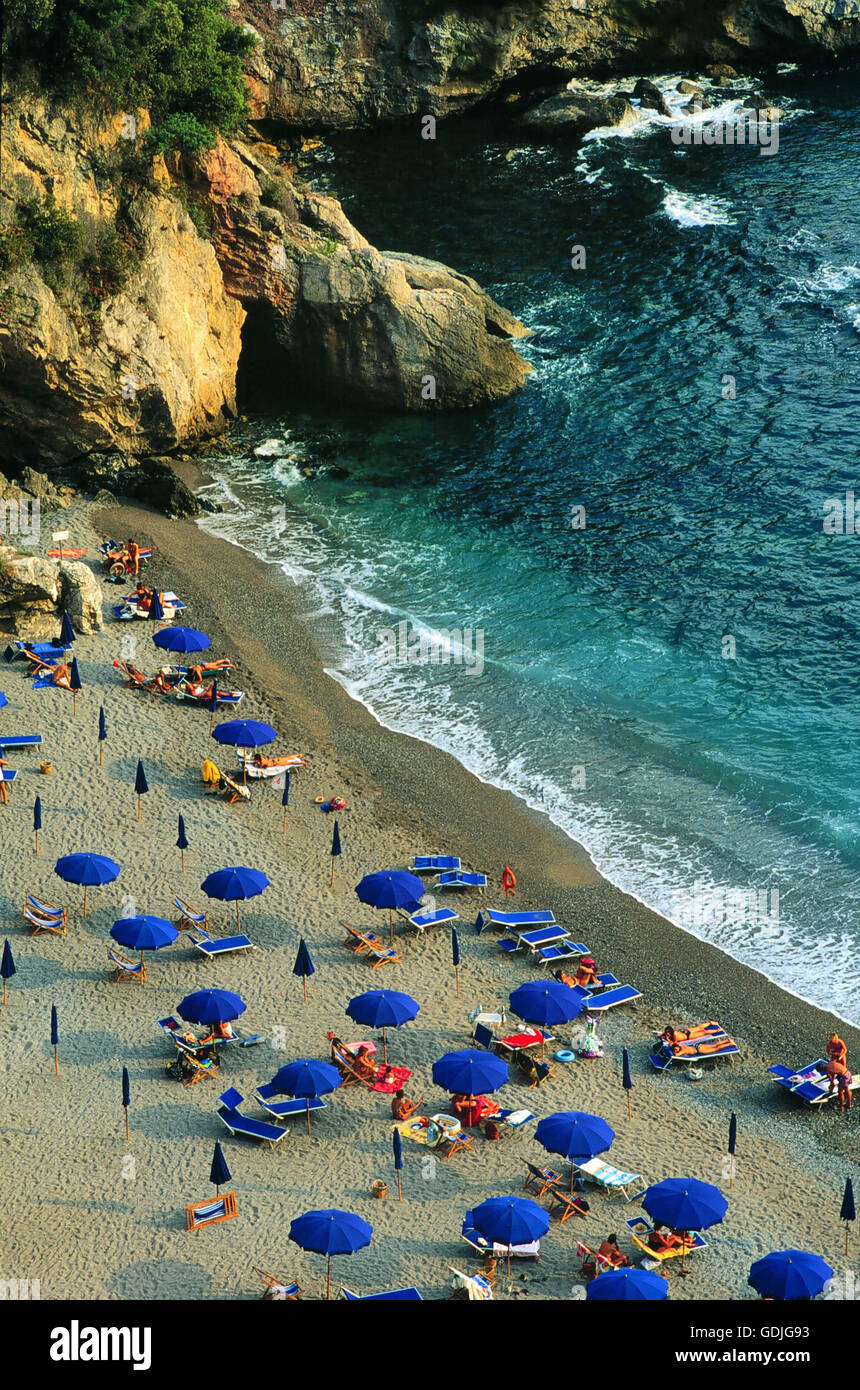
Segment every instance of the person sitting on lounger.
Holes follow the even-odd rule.
[[[692,1238],[689,1234],[683,1235],[669,1229],[664,1229],[664,1223],[656,1223],[648,1239],[648,1246],[657,1253],[681,1248],[685,1244],[689,1246],[692,1242]]]
[[[465,1127],[476,1127],[484,1120],[499,1114],[500,1108],[497,1103],[490,1100],[485,1096],[473,1096],[459,1095],[454,1098],[453,1105],[453,1111],[458,1116]]]
[[[148,588],[141,582],[137,587],[135,591],[135,598],[138,607],[144,611],[148,611],[152,604],[153,591]]]
[[[395,1120],[405,1120],[411,1117],[414,1113],[416,1108],[413,1102],[406,1097],[402,1089],[397,1091],[396,1095],[393,1097],[391,1105],[392,1114]]]
[[[355,1055],[353,1066],[354,1071],[364,1080],[372,1082],[376,1080],[376,1068],[374,1064],[367,1044],[362,1044]]]
[[[586,956],[581,959],[574,978],[574,984],[584,988],[593,988],[599,984],[596,967],[596,963],[592,957]]]
[[[614,1268],[628,1267],[631,1263],[629,1259],[620,1252],[617,1242],[617,1235],[611,1232],[601,1244],[597,1254],[604,1259]]]

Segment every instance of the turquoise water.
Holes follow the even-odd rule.
[[[857,74],[819,81],[790,71],[764,88],[785,110],[778,155],[762,158],[754,148],[676,147],[664,121],[573,145],[532,143],[478,120],[440,128],[435,146],[402,131],[338,139],[316,179],[339,192],[349,216],[371,241],[443,260],[475,276],[534,331],[522,349],[536,370],[522,393],[495,409],[448,417],[386,419],[296,411],[238,428],[214,469],[227,511],[205,524],[281,564],[298,579],[334,653],[330,671],[383,722],[446,748],[483,778],[512,789],[586,845],[609,878],[799,994],[860,1022],[858,891],[858,534],[825,534],[827,503],[856,487],[860,408],[860,91]],[[380,634],[406,621],[410,633],[468,628],[483,633],[483,671],[452,663],[400,664],[380,660]],[[253,449],[270,436],[281,441],[277,458],[256,458]],[[586,246],[587,271],[570,269],[570,244]],[[311,480],[298,471],[304,460],[322,468]]]

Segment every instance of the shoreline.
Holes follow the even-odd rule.
[[[481,901],[490,906],[502,895],[494,892],[504,864],[510,862],[519,880],[515,906],[546,906],[600,957],[609,957],[612,972],[643,991],[642,1009],[659,992],[643,983],[662,984],[663,1013],[687,1017],[691,1010],[734,1020],[729,1029],[770,1052],[772,1062],[790,1055],[810,1059],[823,1048],[822,1028],[852,1033],[854,1050],[860,1049],[860,1029],[833,1012],[815,1004],[673,922],[602,875],[586,849],[544,813],[531,807],[514,793],[484,781],[447,752],[383,723],[327,670],[325,656],[317,648],[313,626],[303,612],[300,588],[274,563],[261,560],[231,541],[210,535],[194,522],[170,522],[145,507],[122,507],[111,525],[116,533],[149,533],[169,562],[170,572],[183,571],[184,588],[195,582],[184,558],[186,547],[179,536],[171,540],[171,528],[186,527],[198,538],[220,574],[231,568],[250,589],[275,589],[290,618],[273,643],[286,666],[301,658],[306,697],[313,691],[313,710],[340,733],[339,749],[377,783],[387,803],[397,806],[396,823],[413,810],[405,804],[396,771],[398,750],[420,790],[419,803],[427,809],[417,822],[444,828],[440,851],[457,853],[460,845],[464,861],[487,872],[490,882]],[[758,1009],[749,1009],[751,992],[774,1021],[781,1017],[781,999],[796,1011],[793,1035],[774,1038],[763,1029]],[[644,950],[631,932],[609,925],[623,912],[631,914],[653,936],[654,951]],[[205,479],[205,466],[187,465],[176,471],[194,491]],[[681,969],[654,971],[653,954],[671,959],[676,950],[684,960]],[[195,609],[204,604],[221,621],[217,593],[195,598]],[[475,833],[482,820],[500,828],[506,848],[500,848],[498,834]],[[591,891],[595,899],[587,904],[575,896]],[[700,983],[691,1001],[690,986],[693,974]],[[459,800],[460,814],[451,815],[451,806]],[[234,631],[229,638],[234,645],[243,639]]]

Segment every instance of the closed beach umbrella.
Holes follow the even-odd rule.
[[[283,817],[283,825],[282,830],[285,835],[286,831],[286,811],[289,804],[291,776],[289,770],[285,770],[284,777],[284,784],[282,797]]]
[[[470,1096],[476,1096],[497,1090],[509,1081],[508,1065],[493,1054],[481,1052],[473,1049],[465,1049],[445,1054],[433,1064],[432,1077],[435,1084],[450,1092]]]
[[[151,621],[161,621],[164,617],[164,610],[159,591],[155,590],[153,593],[148,616]]]
[[[77,693],[82,689],[82,685],[78,668],[77,659],[73,657],[71,664],[69,676],[69,687],[73,694],[73,714],[76,714],[76,701]]]
[[[294,975],[302,978],[303,983],[304,1001],[307,1002],[307,979],[316,971],[304,939],[301,938],[293,971]]]
[[[717,1187],[693,1178],[670,1178],[647,1188],[641,1203],[654,1222],[667,1225],[674,1230],[685,1232],[706,1229],[722,1221],[728,1206],[727,1200]],[[686,1273],[685,1267],[686,1245],[682,1249],[682,1273]]]
[[[455,970],[456,986],[456,994],[459,999],[460,994],[459,983],[460,950],[458,934],[454,926],[451,929],[451,939],[452,961]]]
[[[178,932],[171,922],[151,915],[139,915],[117,920],[110,930],[111,937],[120,944],[132,949],[141,951],[141,965],[143,965],[143,950],[158,950],[170,945],[177,939]]]
[[[58,1025],[58,1019],[56,1006],[52,1004],[51,1009],[51,1033],[50,1040],[54,1050],[55,1066],[55,1074],[59,1075],[58,1060],[58,1046],[59,1042]]]
[[[312,1059],[300,1059],[279,1069],[271,1083],[275,1089],[295,1098],[309,1099],[333,1092],[342,1085],[342,1079],[337,1069],[331,1064]],[[306,1105],[307,1130],[310,1135],[310,1107]]]
[[[510,1005],[513,1012],[526,1021],[540,1027],[555,1026],[569,1022],[581,1012],[583,1006],[579,995],[566,985],[558,981],[535,980],[521,986],[510,994]],[[541,1056],[544,1054],[543,1038],[541,1044]]]
[[[341,855],[342,851],[339,828],[339,824],[336,819],[334,823],[333,831],[330,855],[331,855],[331,867],[330,886],[333,886],[334,866],[334,862],[335,858]]]
[[[210,720],[210,737],[212,734],[215,714],[217,713],[218,699],[217,677],[213,679],[209,700]]]
[[[472,1211],[473,1225],[485,1239],[507,1247],[507,1267],[510,1274],[510,1250],[512,1246],[527,1244],[539,1240],[549,1228],[549,1216],[545,1210],[529,1199],[516,1196],[505,1196],[487,1199]]]
[[[98,731],[99,751],[99,764],[103,765],[103,744],[107,737],[106,722],[104,708],[100,706],[99,713]]]
[[[631,1077],[628,1051],[625,1047],[622,1052],[622,1084],[627,1094],[628,1121],[631,1119],[631,1108],[630,1093],[633,1085]]]
[[[751,1265],[748,1282],[762,1297],[783,1301],[811,1300],[820,1294],[833,1275],[833,1269],[818,1256],[799,1250],[790,1249],[771,1253]]]
[[[4,942],[2,957],[2,962],[0,962],[0,974],[3,980],[3,1002],[5,1007],[7,1000],[7,982],[17,973],[10,945],[7,938]]]
[[[178,626],[166,628],[154,634],[153,639],[155,645],[161,649],[182,654],[188,654],[200,652],[208,649],[211,645],[210,639],[203,633],[189,627]]]
[[[366,992],[353,998],[347,1006],[346,1013],[352,1020],[364,1026],[382,1029],[384,1061],[387,1065],[386,1027],[399,1027],[415,1018],[419,1011],[419,1004],[408,994],[390,990],[380,989]]]
[[[142,761],[138,759],[134,789],[137,796],[137,816],[140,820],[141,810],[141,796],[149,792],[149,788]]]
[[[210,1180],[216,1187],[216,1194],[220,1196],[220,1185],[228,1183],[231,1179],[231,1175],[222,1151],[221,1143],[216,1140],[210,1172]]]
[[[34,804],[33,821],[33,825],[35,836],[35,845],[36,855],[38,858],[39,852],[39,832],[42,827],[42,810],[40,797],[36,796]]]
[[[394,1165],[397,1176],[398,1190],[398,1200],[402,1202],[402,1191],[401,1172],[403,1167],[402,1144],[401,1136],[399,1130],[395,1127],[393,1130],[393,1143]]]
[[[73,854],[61,857],[55,865],[54,872],[64,881],[78,884],[84,886],[83,916],[87,914],[87,891],[89,886],[101,886],[116,879],[120,871],[120,866],[106,856],[86,852]]]
[[[226,867],[208,875],[201,885],[202,891],[212,898],[224,901],[236,901],[237,928],[240,926],[239,902],[261,894],[270,883],[264,872],[243,866]]]
[[[729,1171],[729,1182],[730,1190],[733,1186],[733,1181],[735,1173],[735,1156],[737,1140],[737,1118],[735,1113],[732,1113],[730,1117],[728,1141]]]
[[[411,912],[417,909],[424,892],[422,881],[416,875],[400,870],[383,870],[365,876],[355,888],[360,901],[379,909],[389,909],[390,940],[393,940],[393,921],[392,910],[404,908]]]
[[[576,1161],[585,1161],[607,1151],[612,1145],[615,1135],[610,1126],[601,1118],[585,1112],[557,1112],[540,1121],[535,1132],[535,1138],[549,1152],[563,1155],[571,1161],[570,1187],[573,1191],[573,1169]]]
[[[130,1084],[128,1071],[125,1065],[122,1069],[122,1104],[124,1109],[125,1117],[126,1138],[128,1143],[130,1137],[129,1128],[129,1117],[128,1112],[130,1104]]]
[[[335,1209],[324,1209],[309,1212],[291,1222],[289,1238],[303,1249],[326,1255],[327,1259],[327,1287],[326,1300],[330,1299],[331,1256],[338,1254],[352,1254],[371,1243],[372,1227],[355,1214]]]
[[[188,846],[185,827],[184,818],[181,813],[178,816],[178,835],[176,847],[180,849],[181,855],[181,869],[184,874],[184,853]]]
[[[586,1301],[665,1301],[668,1296],[668,1285],[666,1280],[655,1273],[641,1268],[632,1268],[608,1271],[593,1279],[586,1289]]]
[[[840,1218],[845,1224],[845,1247],[846,1255],[848,1254],[849,1234],[850,1223],[856,1219],[855,1203],[852,1180],[847,1177],[840,1212]],[[4,988],[4,1003],[5,1001],[5,986]]]
[[[63,611],[59,641],[58,645],[64,648],[69,647],[74,643],[75,637],[75,633],[67,611]]]
[[[179,1004],[178,1011],[184,1020],[208,1025],[234,1020],[244,1012],[246,1007],[240,996],[229,991],[217,989],[204,989],[186,996]]]

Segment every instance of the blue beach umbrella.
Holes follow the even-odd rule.
[[[116,879],[120,871],[120,866],[106,856],[86,852],[73,854],[61,857],[55,865],[54,872],[64,881],[78,884],[84,887],[83,914],[86,918],[87,906],[87,891],[89,886],[101,886]]]
[[[615,1134],[609,1125],[599,1117],[583,1112],[557,1112],[540,1121],[535,1132],[535,1138],[548,1152],[560,1154],[571,1160],[570,1186],[573,1191],[573,1165],[577,1160],[584,1161],[608,1150],[614,1141]]]
[[[845,1249],[847,1257],[849,1240],[849,1226],[856,1218],[855,1202],[852,1181],[849,1177],[846,1181],[840,1213],[840,1220],[845,1223]]]
[[[244,1012],[246,1007],[240,996],[229,991],[218,989],[204,989],[193,993],[183,998],[178,1007],[178,1011],[184,1020],[204,1024],[212,1024],[234,1020]]]
[[[293,971],[294,975],[303,979],[304,1002],[307,1002],[307,979],[316,971],[304,939],[301,938]]]
[[[10,945],[7,938],[4,942],[2,957],[2,962],[0,962],[0,974],[3,980],[3,1001],[5,1007],[6,999],[7,982],[17,973]]]
[[[161,621],[164,617],[164,610],[160,594],[156,589],[153,593],[148,616],[151,621]]]
[[[213,1157],[210,1172],[210,1180],[216,1187],[216,1194],[220,1195],[220,1186],[231,1181],[231,1175],[222,1151],[221,1143],[216,1141],[214,1148]]]
[[[140,819],[141,813],[141,799],[144,794],[148,793],[149,789],[142,760],[138,760],[134,788],[137,798],[137,818]]]
[[[59,1042],[58,1023],[58,1019],[56,1006],[52,1004],[51,1009],[51,1031],[50,1040],[54,1050],[55,1066],[55,1074],[59,1075],[58,1060],[58,1046]]]
[[[641,1268],[632,1268],[608,1271],[593,1279],[586,1289],[586,1301],[665,1301],[669,1295],[667,1281],[655,1273]]]
[[[748,1282],[762,1297],[783,1301],[811,1300],[818,1295],[833,1276],[833,1270],[821,1257],[799,1250],[790,1249],[771,1253],[751,1265]]]
[[[184,853],[188,846],[183,814],[178,814],[178,835],[176,847],[180,849],[181,855],[181,869],[184,874]]]
[[[379,909],[387,908],[389,912],[390,940],[393,940],[393,921],[392,910],[404,908],[411,912],[417,909],[424,892],[422,881],[416,875],[400,870],[383,870],[366,875],[356,887],[355,891],[360,901]]]
[[[339,824],[336,819],[334,823],[333,831],[330,855],[331,855],[331,867],[330,886],[333,886],[334,866],[334,859],[342,854],[342,849],[339,828]]]
[[[168,920],[149,915],[139,915],[117,920],[110,930],[111,937],[120,944],[132,949],[141,951],[141,965],[143,965],[143,950],[157,950],[172,944],[178,936],[178,931]]]
[[[277,732],[272,726],[265,722],[250,720],[231,720],[217,726],[212,731],[212,736],[220,743],[234,746],[240,749],[256,748],[269,744],[277,738]],[[243,758],[243,777],[246,777],[246,769]]]
[[[99,753],[99,759],[100,767],[103,763],[103,744],[107,737],[107,732],[104,708],[100,707],[99,712],[98,731]]]
[[[163,629],[153,635],[154,644],[164,650],[184,654],[201,652],[211,647],[211,642],[207,635],[190,627],[177,626]]]
[[[291,1222],[289,1238],[305,1250],[327,1255],[327,1286],[326,1299],[330,1300],[330,1276],[331,1256],[338,1254],[352,1254],[371,1243],[372,1227],[355,1214],[335,1209],[322,1209],[308,1212]]]
[[[207,876],[200,888],[210,897],[221,901],[236,901],[237,929],[240,925],[239,904],[240,900],[247,900],[262,893],[270,882],[264,872],[243,866],[235,866],[221,869]]]
[[[541,1027],[556,1026],[572,1021],[582,1010],[583,1005],[580,998],[571,988],[559,981],[535,980],[518,987],[510,996],[510,1005],[513,1012],[526,1021]],[[541,1053],[543,1057],[544,1047],[542,1038]]]
[[[128,1112],[130,1104],[130,1084],[128,1071],[125,1065],[122,1069],[122,1104],[124,1109],[125,1115],[126,1138],[128,1143],[130,1137],[129,1132],[129,1119]]]
[[[633,1085],[631,1077],[628,1051],[625,1047],[622,1052],[622,1085],[627,1094],[628,1121],[632,1118],[631,1111],[630,1091],[632,1090]]]
[[[42,810],[40,797],[36,796],[34,804],[33,819],[33,825],[35,836],[35,843],[36,855],[38,858],[39,852],[39,832],[42,827]]]
[[[479,1233],[487,1240],[507,1247],[507,1266],[510,1273],[510,1251],[512,1246],[528,1244],[538,1240],[545,1234],[549,1226],[548,1213],[530,1199],[514,1196],[504,1196],[487,1199],[472,1211],[472,1221]]]
[[[642,1205],[655,1223],[667,1225],[674,1230],[685,1232],[706,1229],[722,1221],[728,1206],[727,1200],[717,1187],[693,1178],[670,1178],[649,1187],[642,1198]],[[685,1272],[686,1246],[682,1246],[682,1272]]]
[[[279,1069],[271,1083],[275,1089],[295,1098],[304,1098],[307,1102],[312,1098],[331,1093],[342,1085],[342,1079],[336,1068],[330,1064],[312,1059],[300,1059]],[[310,1109],[307,1103],[306,1108],[307,1131],[310,1135]]]
[[[445,1054],[433,1064],[432,1077],[435,1084],[450,1092],[470,1096],[476,1096],[497,1090],[507,1083],[509,1076],[507,1064],[495,1055],[471,1049],[465,1049]]]
[[[387,1065],[386,1027],[399,1027],[415,1018],[419,1011],[419,1004],[408,994],[390,990],[380,989],[366,992],[353,998],[346,1007],[346,1015],[361,1025],[382,1030],[384,1061]]]
[[[402,1202],[402,1185],[401,1174],[403,1166],[402,1143],[400,1132],[395,1126],[392,1132],[394,1161],[395,1170],[397,1175],[398,1191],[398,1200]]]
[[[65,648],[69,647],[75,642],[75,633],[67,611],[63,611],[59,640],[58,646]]]

